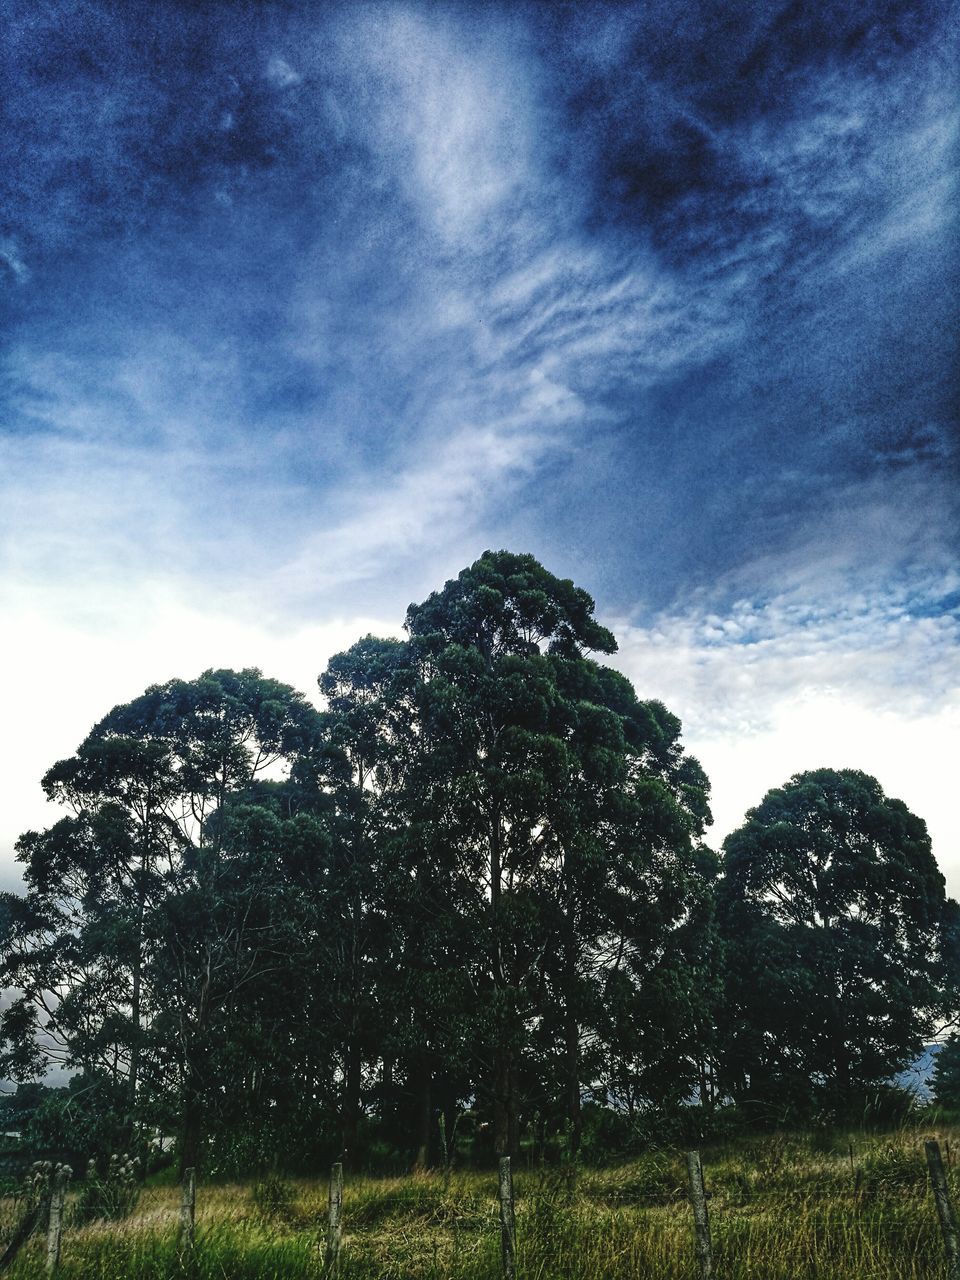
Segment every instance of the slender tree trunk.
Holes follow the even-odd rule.
[[[344,1068],[344,1092],[341,1119],[341,1138],[344,1164],[349,1169],[357,1169],[359,1155],[359,1132],[361,1108],[362,1060],[360,1031],[361,1017],[361,969],[363,957],[363,931],[364,904],[359,886],[354,884],[350,905],[349,1002],[348,1032]],[[353,841],[353,871],[355,875],[362,864],[365,850],[364,816],[361,803],[357,813]],[[359,757],[355,765],[361,791],[365,774],[363,762]]]
[[[355,1032],[349,1040],[346,1051],[344,1090],[341,1124],[341,1139],[345,1165],[355,1169],[358,1156],[360,1110],[361,1102],[362,1063],[358,1037]]]
[[[433,1097],[431,1064],[425,1059],[419,1066],[416,1084],[416,1151],[414,1167],[418,1169],[425,1169],[430,1166],[433,1111]]]
[[[580,1149],[582,1138],[582,1119],[579,1040],[579,1026],[569,1007],[566,1022],[566,1044],[568,1108],[568,1117],[570,1126],[569,1149],[572,1158],[576,1158]]]
[[[182,1042],[183,1097],[181,1119],[180,1179],[188,1169],[198,1170],[202,1164],[202,1147],[204,1134],[203,1091],[203,1065],[209,1031],[210,1009],[212,996],[211,987],[212,956],[208,945],[202,974],[195,1027],[191,1029],[185,1019],[181,1030]]]
[[[139,1082],[139,1075],[141,1051],[141,994],[143,959],[145,910],[150,854],[150,842],[152,807],[148,796],[145,809],[137,891],[136,945],[131,988],[131,1017],[132,1033],[129,1078],[129,1105],[131,1138],[134,1130],[134,1119]]]
[[[520,1145],[520,1101],[519,1078],[519,1065],[516,1054],[511,1052],[509,1065],[507,1110],[508,1124],[508,1154],[512,1157],[519,1155]]]
[[[142,959],[146,889],[144,871],[142,867],[138,901],[136,948],[132,977],[131,996],[131,1017],[132,1033],[129,1078],[129,1106],[132,1132],[139,1082],[139,1073],[141,1049],[141,1003]]]
[[[396,1120],[394,1090],[394,1059],[392,1054],[383,1056],[381,1070],[380,1105],[380,1119],[385,1138],[389,1142],[393,1142],[394,1127]]]
[[[498,1158],[514,1154],[518,1132],[516,1050],[514,1031],[515,992],[510,985],[501,932],[501,900],[503,872],[501,819],[497,812],[492,821],[490,844],[490,918],[492,934],[492,971],[495,991],[498,998],[497,1029],[494,1048],[493,1089],[494,1145]]]
[[[495,1047],[493,1105],[494,1148],[497,1156],[502,1157],[510,1154],[510,1108],[511,1064],[509,1048],[501,1034]]]
[[[844,1114],[850,1102],[851,1084],[850,1062],[843,1011],[840,1000],[834,993],[831,997],[831,1032],[833,1057],[835,1106],[838,1113]]]
[[[580,1070],[580,1029],[577,1013],[578,982],[572,903],[567,902],[567,937],[564,952],[564,981],[565,989],[564,1030],[567,1085],[567,1105],[569,1125],[569,1149],[571,1157],[575,1159],[579,1153],[582,1137],[581,1087]]]
[[[181,1115],[181,1134],[179,1172],[181,1181],[188,1169],[196,1169],[201,1162],[203,1131],[203,1109],[198,1083],[192,1073],[188,1069]]]
[[[455,1158],[456,1136],[458,1117],[458,1110],[456,1097],[448,1081],[446,1081],[442,1093],[442,1102],[441,1107],[444,1120],[445,1144],[444,1158],[447,1169],[451,1169]]]

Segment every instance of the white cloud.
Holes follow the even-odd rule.
[[[536,185],[529,179],[537,164],[533,105],[526,72],[508,41],[498,39],[496,27],[479,42],[465,42],[463,32],[446,24],[438,13],[426,16],[409,10],[377,8],[359,16],[354,12],[341,31],[341,51],[348,60],[357,59],[362,77],[376,76],[381,90],[375,102],[377,125],[371,139],[381,153],[392,158],[401,185],[425,222],[449,242],[466,245],[498,210],[509,204],[516,216],[522,214],[527,189]]]
[[[642,696],[659,698],[683,720],[685,744],[702,762],[713,785],[714,843],[719,844],[769,788],[781,785],[794,773],[817,767],[858,768],[877,776],[887,793],[901,799],[929,824],[936,854],[955,894],[960,894],[960,824],[954,800],[956,744],[960,737],[960,620],[940,604],[956,590],[957,581],[946,576],[907,589],[812,601],[785,595],[758,605],[744,600],[719,613],[704,605],[681,614],[663,614],[646,627],[613,624],[622,644],[616,663],[631,677]]]
[[[175,677],[192,678],[208,667],[257,667],[317,700],[316,679],[329,657],[369,632],[382,635],[401,634],[396,622],[369,616],[337,616],[319,623],[277,625],[265,620],[228,614],[201,599],[190,600],[164,586],[146,584],[134,593],[113,592],[89,604],[86,614],[67,611],[57,589],[9,592],[4,606],[2,707],[5,732],[0,737],[0,884],[13,882],[13,843],[24,830],[54,821],[59,812],[46,803],[38,780],[55,761],[71,754],[96,722],[115,705],[137,696],[149,685]]]
[[[567,448],[566,427],[583,416],[580,400],[541,368],[517,378],[517,402],[511,413],[504,411],[488,424],[454,426],[432,445],[428,441],[423,456],[386,481],[353,490],[349,496],[349,515],[305,540],[294,557],[272,576],[273,585],[288,601],[366,578],[380,578],[425,551],[448,547],[451,541],[469,537],[493,493],[501,501],[547,458]]]
[[[0,267],[6,268],[6,272],[18,284],[26,283],[30,277],[30,273],[23,259],[17,244],[12,238],[5,237],[0,239]]]
[[[284,89],[299,85],[302,81],[302,76],[294,70],[286,60],[275,53],[268,61],[265,73],[267,79],[278,88]]]

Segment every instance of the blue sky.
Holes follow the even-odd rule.
[[[397,631],[405,609],[490,546],[526,550],[589,589],[622,642],[617,661],[643,692],[672,706],[713,781],[719,839],[768,788],[807,766],[863,766],[928,820],[954,892],[960,891],[960,827],[951,798],[960,714],[957,542],[958,10],[954,3],[347,4],[6,1],[0,203],[3,405],[0,451],[0,588],[5,634],[0,863],[9,869],[16,833],[45,819],[37,779],[111,706],[151,682],[217,665],[254,664],[311,692],[326,656],[367,630]]]

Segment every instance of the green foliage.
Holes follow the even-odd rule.
[[[72,1220],[78,1224],[101,1220],[116,1221],[129,1217],[136,1207],[140,1196],[140,1162],[135,1156],[112,1154],[100,1169],[95,1159],[88,1161],[85,1177],[71,1211]]]
[[[29,1150],[85,1161],[130,1149],[147,1161],[147,1135],[176,1135],[178,1162],[224,1178],[270,1168],[300,1173],[330,1162],[453,1168],[522,1148],[567,1167],[730,1134],[748,1112],[757,1126],[843,1113],[866,1125],[903,1113],[883,1082],[922,1040],[960,968],[960,911],[945,899],[923,824],[863,773],[815,771],[770,794],[726,843],[723,868],[702,840],[710,819],[708,778],[682,745],[680,722],[660,701],[640,699],[628,679],[595,659],[617,649],[587,593],[526,555],[490,550],[423,602],[408,608],[405,640],[365,637],[330,661],[318,680],[324,709],[256,670],[208,670],[194,680],[171,680],[112,710],[42,782],[65,816],[18,841],[26,893],[0,896],[0,982],[15,994],[0,1016],[0,1074],[21,1083],[5,1112]],[[65,1090],[29,1086],[54,1064],[75,1073]]]
[[[62,1154],[76,1167],[82,1167],[90,1158],[103,1162],[123,1144],[127,1135],[125,1112],[127,1099],[123,1087],[105,1073],[75,1074],[64,1088],[45,1090],[38,1104],[33,1110],[23,1132],[23,1140],[28,1150]]]
[[[956,1032],[952,1032],[937,1053],[934,1063],[932,1086],[933,1095],[940,1106],[956,1110],[960,1108],[960,1037]]]
[[[827,1149],[804,1133],[784,1133],[728,1143],[703,1150],[716,1266],[726,1280],[863,1280],[896,1276],[898,1280],[929,1280],[943,1272],[943,1248],[926,1181],[921,1130],[904,1130],[897,1134],[856,1138],[852,1156],[847,1134],[833,1132]],[[562,1169],[519,1168],[515,1175],[518,1274],[549,1280],[635,1280],[639,1275],[688,1280],[697,1269],[684,1165],[680,1152],[655,1152],[625,1163],[582,1172],[574,1185]],[[175,1228],[179,1190],[175,1187],[145,1191],[135,1220],[96,1223],[64,1233],[61,1273],[68,1280],[223,1280],[305,1280],[323,1268],[317,1245],[326,1212],[326,1183],[301,1181],[287,1186],[296,1211],[289,1219],[261,1212],[245,1186],[204,1186],[200,1189],[197,1249],[187,1258],[178,1257]],[[352,1176],[345,1183],[341,1273],[345,1280],[495,1280],[500,1274],[496,1174],[489,1172],[380,1179]],[[44,1274],[43,1241],[36,1240],[14,1265],[13,1280],[31,1280]],[[947,1171],[956,1195],[957,1172]]]
[[[918,1054],[935,1021],[955,997],[948,933],[951,911],[924,823],[898,801],[886,797],[876,780],[855,770],[823,770],[795,776],[785,787],[772,791],[724,843],[724,868],[719,890],[719,923],[725,939],[727,977],[722,1057],[728,1089],[783,1118],[827,1110],[835,1116],[860,1108],[866,1092],[879,1086]]]
[[[251,1197],[258,1212],[264,1220],[289,1224],[297,1222],[299,1218],[296,1208],[295,1192],[292,1186],[276,1173],[267,1176],[254,1184],[251,1189]]]

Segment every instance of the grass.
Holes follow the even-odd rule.
[[[704,1149],[716,1267],[720,1280],[938,1280],[946,1275],[943,1248],[927,1180],[921,1132],[905,1130],[894,1134],[854,1137],[852,1157],[847,1136],[776,1135]],[[321,1238],[326,1212],[326,1187],[318,1180],[291,1180],[285,1185],[202,1185],[198,1195],[196,1251],[181,1258],[176,1247],[177,1188],[146,1187],[134,1212],[122,1222],[69,1223],[64,1236],[61,1273],[64,1280],[173,1280],[282,1280],[323,1276]],[[697,1275],[683,1161],[680,1153],[651,1153],[641,1159],[603,1169],[581,1169],[575,1187],[555,1169],[520,1168],[515,1176],[519,1280],[694,1280]],[[392,1178],[348,1177],[345,1186],[340,1280],[494,1280],[499,1274],[499,1235],[495,1175],[473,1171]],[[22,1280],[43,1275],[43,1241],[34,1239],[8,1274]],[[960,1130],[938,1133],[957,1149]],[[960,1200],[960,1176],[950,1170],[954,1197]],[[9,1201],[0,1210],[5,1229],[13,1216]]]

